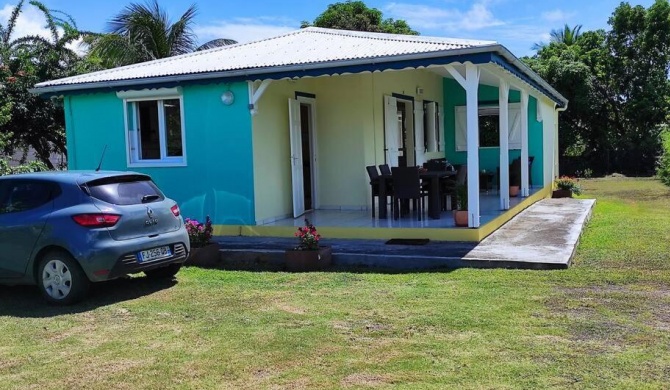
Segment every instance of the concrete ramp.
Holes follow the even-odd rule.
[[[495,263],[524,263],[528,265],[535,264],[539,268],[567,268],[571,261],[584,225],[588,221],[595,203],[592,199],[587,200],[566,198],[560,199],[544,199],[531,206],[516,216],[506,224],[486,238],[462,258],[466,261],[481,261]]]

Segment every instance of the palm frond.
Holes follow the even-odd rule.
[[[231,39],[219,38],[220,39],[216,39],[209,41],[202,45],[196,48],[195,51],[199,51],[211,49],[220,47],[225,46],[233,45],[239,43],[236,41]]]
[[[17,20],[22,10],[25,0],[20,0],[13,10],[7,22],[6,28],[3,29],[3,34],[1,38],[4,45],[9,45],[11,38],[12,34],[16,25]]]
[[[58,41],[59,37],[58,26],[50,10],[42,3],[36,0],[31,0],[29,3],[39,9],[43,14],[47,22],[47,28],[50,30],[52,39],[54,43]]]

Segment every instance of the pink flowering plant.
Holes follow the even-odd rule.
[[[211,219],[208,215],[205,220],[204,224],[194,219],[185,218],[185,222],[186,230],[187,230],[191,246],[194,247],[202,247],[210,243],[212,236],[213,231]]]
[[[319,250],[319,241],[321,237],[314,226],[310,223],[308,219],[305,219],[305,226],[299,227],[294,235],[299,238],[299,243],[295,250]]]

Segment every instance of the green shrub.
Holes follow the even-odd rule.
[[[660,136],[661,137],[662,153],[658,160],[657,175],[662,182],[666,185],[670,186],[670,129],[665,129]]]
[[[0,158],[0,176],[22,173],[28,173],[46,171],[50,169],[44,164],[40,161],[33,161],[17,166],[11,167],[8,161],[4,158]]]

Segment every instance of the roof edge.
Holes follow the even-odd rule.
[[[175,83],[234,78],[246,78],[250,80],[262,79],[262,75],[301,71],[306,71],[349,66],[357,66],[369,64],[382,64],[386,63],[437,58],[444,58],[468,55],[490,53],[499,55],[540,87],[540,91],[561,106],[567,106],[568,100],[500,43],[494,43],[482,46],[409,54],[336,61],[245,69],[230,71],[207,72],[187,74],[119,80],[73,84],[65,84],[41,87],[36,86],[28,91],[34,94],[52,96],[76,91],[80,91],[129,87],[151,84]]]

